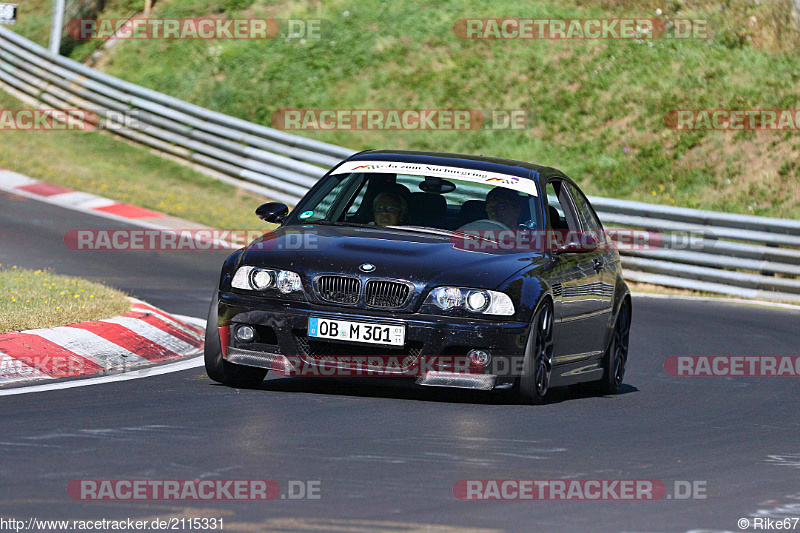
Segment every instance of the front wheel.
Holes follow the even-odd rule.
[[[622,305],[616,321],[610,342],[603,359],[604,376],[598,383],[601,394],[618,394],[624,378],[627,362],[631,320],[631,314],[630,303],[626,300]]]
[[[228,362],[222,355],[222,350],[218,327],[218,290],[215,289],[208,315],[205,333],[204,360],[207,374],[214,381],[236,388],[251,388],[256,387],[262,382],[268,371],[264,369],[243,366]]]
[[[552,309],[549,303],[544,303],[537,312],[532,323],[531,330],[525,352],[522,372],[518,384],[518,396],[521,402],[527,404],[537,404],[542,402],[548,390],[552,368],[553,349],[554,345],[553,336],[553,316]]]

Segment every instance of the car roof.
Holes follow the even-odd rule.
[[[439,152],[412,151],[398,150],[366,150],[353,155],[347,160],[354,161],[391,161],[438,165],[450,166],[501,173],[536,180],[538,175],[546,178],[552,176],[565,177],[563,173],[555,168],[537,165],[520,161],[492,157]]]

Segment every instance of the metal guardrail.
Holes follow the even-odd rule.
[[[772,299],[785,302],[800,303],[800,220],[770,218],[717,212],[595,197],[590,197],[604,224],[645,229],[656,232],[662,243],[657,247],[631,248],[622,252],[626,278],[633,281],[702,291],[715,292],[746,298]]]
[[[0,28],[0,82],[25,96],[52,107],[85,109],[97,113],[103,127],[125,137],[186,161],[201,169],[249,183],[272,198],[294,204],[330,166],[355,152],[338,146],[290,134],[206,109],[102,73],[62,56],[58,56],[5,28]]]
[[[82,108],[97,113],[101,127],[188,164],[205,173],[289,204],[295,204],[329,167],[352,154],[353,150],[295,135],[209,110],[99,72],[62,56],[58,56],[5,28],[0,27],[0,86],[31,105],[64,109]],[[674,207],[596,197],[592,201],[605,225],[642,228],[658,232],[663,241],[659,247],[622,251],[626,278],[633,281],[726,294],[747,298],[761,298],[800,303],[800,220],[777,219]],[[686,235],[692,236],[691,246],[686,246]]]

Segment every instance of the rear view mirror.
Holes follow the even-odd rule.
[[[423,192],[435,194],[445,194],[454,191],[456,188],[455,184],[447,180],[436,177],[427,176],[424,181],[419,184],[419,187]]]

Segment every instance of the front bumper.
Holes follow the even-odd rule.
[[[346,370],[349,365],[341,362],[343,357],[394,356],[403,360],[411,358],[420,362],[420,372],[413,376],[419,385],[478,389],[507,388],[516,379],[511,375],[498,375],[497,368],[511,368],[511,359],[517,359],[523,354],[529,331],[529,324],[512,321],[497,321],[413,313],[394,314],[388,311],[354,309],[345,307],[323,306],[301,301],[286,301],[232,293],[219,293],[219,322],[224,356],[232,363],[275,370],[285,367],[287,359],[304,365],[330,368],[330,364],[320,360],[330,356],[338,357],[335,367]],[[406,326],[405,346],[395,347],[312,338],[307,336],[309,317],[326,318]],[[470,349],[480,349],[491,354],[492,362],[484,368],[470,368],[468,373],[439,368],[433,369],[424,362],[458,359],[464,360]],[[256,339],[250,343],[238,341],[232,330],[242,324],[252,325],[256,331]],[[381,376],[393,375],[407,379],[409,374],[385,372]],[[320,371],[321,376],[330,375]]]

